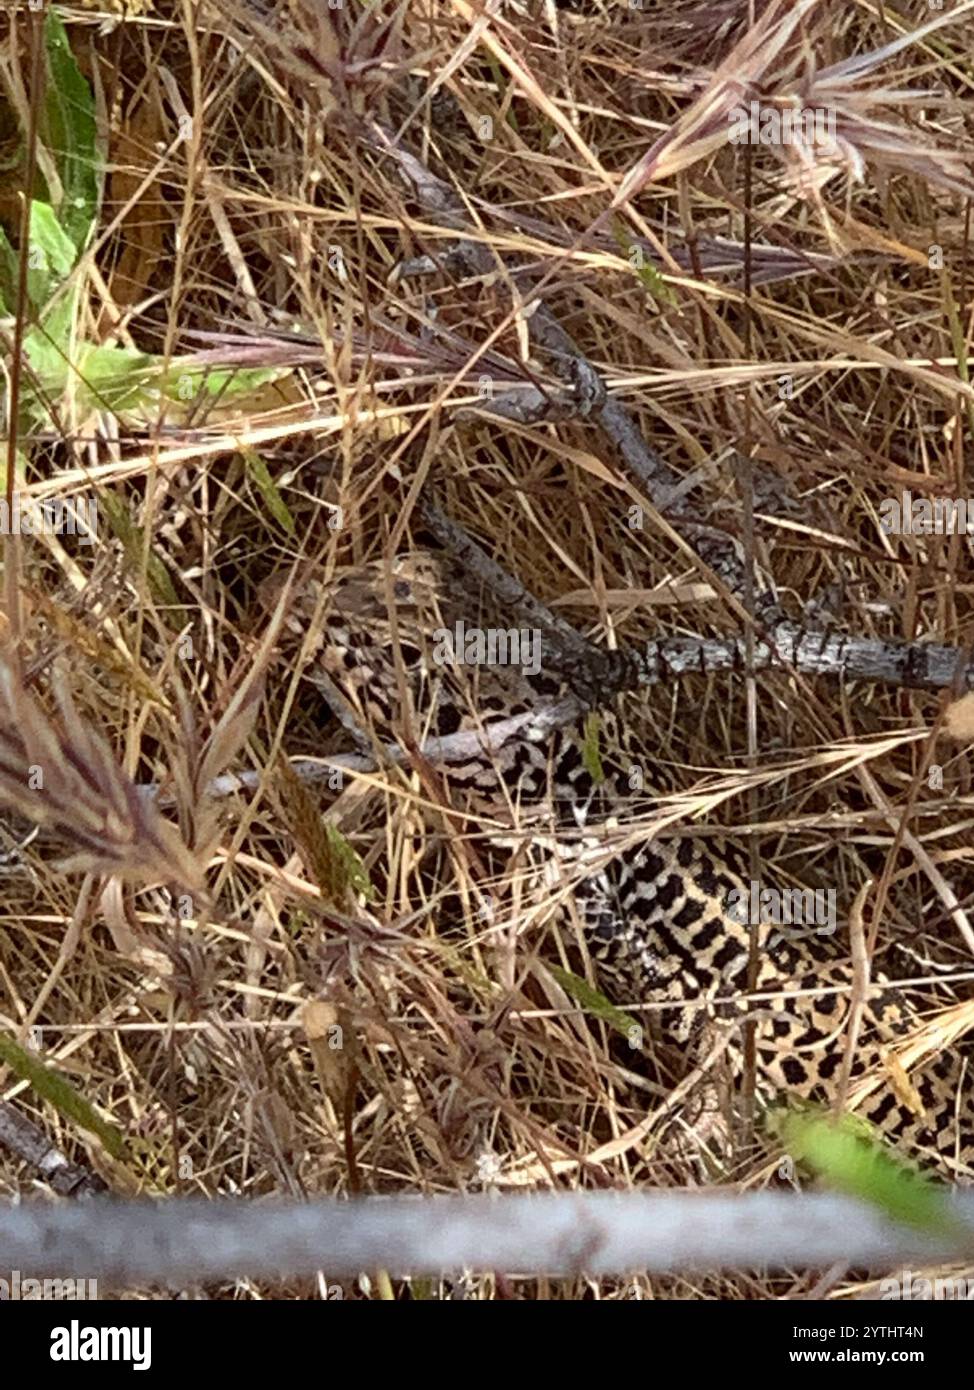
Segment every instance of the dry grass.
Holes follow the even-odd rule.
[[[484,826],[458,827],[419,778],[394,769],[313,793],[379,888],[370,902],[343,888],[315,801],[281,773],[281,757],[347,746],[315,693],[278,662],[257,705],[268,646],[258,587],[299,563],[321,569],[383,556],[425,537],[413,510],[420,482],[512,572],[597,642],[617,646],[650,634],[731,631],[737,621],[647,512],[643,530],[628,526],[632,498],[597,432],[580,421],[518,426],[457,412],[478,398],[478,378],[525,379],[524,263],[545,274],[545,299],[675,470],[701,474],[701,494],[733,532],[741,527],[733,453],[749,453],[803,501],[764,555],[791,606],[841,590],[841,623],[861,633],[972,642],[972,557],[965,537],[886,537],[878,505],[901,490],[965,497],[970,420],[972,67],[962,4],[904,46],[895,42],[929,20],[927,6],[774,2],[750,24],[748,4],[503,3],[488,21],[466,0],[386,0],[334,10],[294,0],[294,31],[254,5],[156,5],[107,29],[94,5],[67,10],[77,58],[100,90],[109,148],[104,204],[80,285],[86,337],[181,359],[204,350],[223,362],[292,368],[259,394],[174,416],[61,408],[62,431],[30,446],[38,495],[88,492],[132,519],[127,538],[102,523],[98,545],[22,542],[23,641],[0,692],[17,759],[43,743],[61,801],[9,800],[45,830],[1,882],[0,1022],[66,1075],[131,1141],[121,1163],[11,1080],[3,1093],[118,1190],[248,1195],[703,1182],[767,1183],[778,1160],[767,1146],[691,1162],[658,1145],[664,1082],[627,1074],[602,1025],[580,1015],[547,967],[568,962],[563,890],[541,885],[518,853],[499,877],[479,862]],[[908,941],[920,978],[929,954],[965,963],[956,917],[974,904],[968,745],[936,739],[936,699],[762,677],[751,746],[742,684],[700,679],[627,708],[646,748],[647,796],[613,837],[636,843],[657,827],[726,826],[787,881],[834,885],[846,913],[867,879],[879,967],[893,938]],[[354,134],[377,117],[461,195],[498,268],[491,280],[399,279],[397,263],[447,246],[450,235],[416,208],[392,164]],[[727,108],[749,99],[835,103],[839,138],[832,157],[808,163],[727,143]],[[469,1280],[474,1297],[802,1297],[815,1279],[734,1277],[575,1286]],[[216,806],[204,794],[210,777],[227,765],[259,769],[260,791]],[[97,892],[62,862],[50,831],[87,851],[84,871],[125,871]],[[969,1014],[931,1015],[918,985],[927,1051],[970,1024]],[[168,829],[133,791],[133,783],[161,783],[176,811]],[[26,1166],[0,1154],[0,1188],[7,1196],[40,1186]],[[653,250],[660,274],[636,274],[627,247]],[[25,71],[25,33],[8,43],[8,70]],[[929,786],[930,738],[943,786]],[[15,775],[0,748],[0,784]]]

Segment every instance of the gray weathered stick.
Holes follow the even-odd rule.
[[[792,623],[780,623],[770,630],[768,641],[756,640],[752,660],[755,670],[787,666],[803,674],[848,679],[868,679],[906,688],[935,690],[953,688],[961,692],[974,687],[974,662],[961,648],[925,642],[893,642],[847,634],[814,632]],[[744,637],[711,639],[675,638],[649,644],[639,652],[632,653],[632,683],[649,685],[693,672],[713,672],[744,669],[747,660]]]
[[[0,1143],[35,1168],[57,1193],[63,1196],[88,1196],[106,1191],[106,1184],[96,1175],[76,1164],[71,1163],[37,1126],[10,1103],[0,1102]]]
[[[538,301],[530,318],[532,336],[549,354],[557,374],[572,388],[577,413],[598,423],[628,469],[637,478],[658,511],[665,513],[707,566],[739,601],[743,601],[747,591],[743,554],[732,539],[717,529],[701,522],[686,499],[686,484],[648,444],[626,409],[608,396],[600,374],[543,301]],[[443,226],[462,232],[471,228],[466,208],[451,188],[416,157],[396,143],[379,121],[368,125],[370,142],[395,161],[431,217]],[[479,275],[493,274],[499,266],[492,252],[483,242],[465,238],[446,252],[451,268]],[[766,625],[780,618],[775,592],[759,583],[755,585],[755,616]],[[563,401],[554,401],[555,410],[563,411]],[[425,267],[425,263],[414,262],[410,268]]]
[[[779,1193],[715,1194],[679,1190],[662,1192],[371,1198],[340,1200],[254,1202],[174,1198],[163,1202],[94,1200],[62,1207],[39,1202],[0,1209],[0,1269],[17,1269],[26,1277],[94,1277],[106,1286],[130,1287],[152,1282],[180,1284],[246,1277],[268,1279],[309,1276],[320,1270],[338,1279],[381,1268],[393,1274],[438,1274],[468,1269],[567,1276],[584,1272],[599,1275],[726,1268],[815,1268],[841,1261],[861,1267],[936,1264],[970,1256],[974,1247],[974,1194],[958,1190],[951,1199],[959,1221],[949,1233],[936,1234],[895,1224],[875,1209],[836,1195]]]

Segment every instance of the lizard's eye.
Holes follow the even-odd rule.
[[[404,600],[410,598],[410,586],[408,582],[402,579],[395,581],[393,588],[394,597],[399,600]]]

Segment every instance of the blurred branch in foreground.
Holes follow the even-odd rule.
[[[714,1195],[678,1190],[666,1192],[374,1198],[299,1202],[174,1199],[157,1202],[96,1199],[59,1206],[38,1202],[0,1210],[0,1268],[15,1268],[32,1277],[50,1277],[71,1269],[118,1288],[151,1283],[179,1284],[245,1277],[272,1279],[306,1276],[320,1270],[335,1278],[383,1267],[392,1274],[434,1274],[465,1269],[497,1270],[513,1274],[598,1275],[739,1267],[812,1268],[841,1261],[860,1267],[893,1267],[908,1262],[943,1263],[974,1255],[974,1192],[947,1191],[951,1219],[936,1232],[898,1224],[865,1203],[832,1194],[751,1193]]]

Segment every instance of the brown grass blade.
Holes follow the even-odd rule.
[[[60,718],[52,719],[36,695],[26,688],[9,662],[0,656],[0,804],[55,833],[74,851],[61,867],[71,871],[114,873],[145,883],[161,880],[192,889],[200,887],[201,870],[172,826],[159,816],[153,803],[122,771],[103,737],[82,719],[63,683],[54,682]]]

